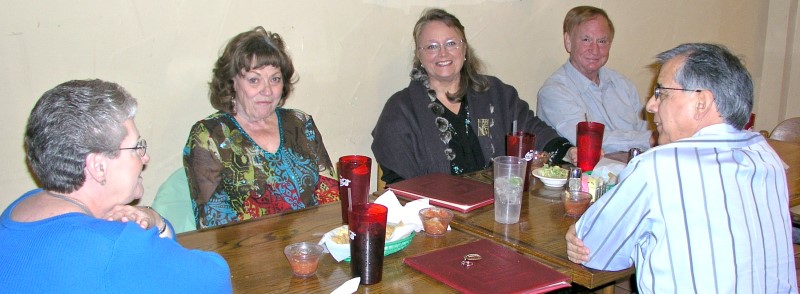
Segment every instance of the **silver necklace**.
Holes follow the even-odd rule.
[[[56,198],[69,202],[80,208],[88,215],[94,217],[93,213],[91,211],[85,204],[78,200],[74,198],[65,195],[57,194],[53,193],[49,191],[45,191],[47,195]]]

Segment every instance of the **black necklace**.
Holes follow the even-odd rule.
[[[94,217],[93,213],[90,210],[85,204],[78,200],[68,196],[59,194],[56,194],[49,191],[45,191],[47,195],[56,198],[64,200],[73,204],[77,206],[83,210],[87,215]]]

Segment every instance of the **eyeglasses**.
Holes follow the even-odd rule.
[[[463,40],[448,40],[443,43],[445,44],[440,44],[435,42],[427,45],[423,47],[417,47],[421,50],[428,54],[435,54],[439,52],[441,48],[444,48],[446,51],[451,52],[460,48],[460,46],[463,42]]]
[[[676,90],[680,91],[699,92],[697,93],[702,92],[702,90],[696,89],[689,89],[675,88],[663,87],[659,85],[657,85],[654,89],[654,94],[653,94],[656,99],[659,99],[661,95],[661,90]]]
[[[146,155],[147,149],[147,143],[145,139],[140,139],[137,143],[136,147],[125,148],[121,148],[118,150],[130,150],[135,149],[137,153],[140,157],[144,157]]]

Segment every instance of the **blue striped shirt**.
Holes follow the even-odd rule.
[[[759,133],[739,131],[724,123],[703,128],[692,137],[653,148],[633,159],[621,173],[619,184],[594,203],[576,224],[577,235],[590,250],[590,259],[585,265],[594,269],[621,270],[635,264],[639,291],[645,293],[798,293],[792,242],[785,165]]]

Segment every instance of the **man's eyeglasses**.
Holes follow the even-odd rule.
[[[137,153],[140,157],[144,157],[146,155],[147,149],[147,143],[145,139],[140,139],[135,147],[125,148],[121,148],[118,150],[130,150],[135,149]]]
[[[654,94],[653,94],[656,99],[659,99],[661,95],[661,90],[676,90],[680,91],[699,92],[697,93],[702,92],[702,90],[696,89],[689,89],[675,88],[663,87],[659,85],[657,85],[654,89]]]
[[[417,48],[421,50],[428,54],[435,54],[439,52],[441,48],[444,48],[446,51],[451,52],[460,48],[460,46],[463,42],[463,40],[449,40],[444,42],[444,44],[435,43],[435,42],[422,47]]]

